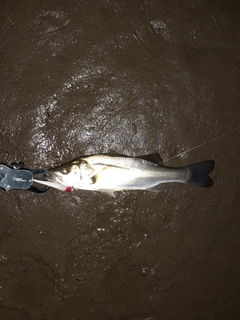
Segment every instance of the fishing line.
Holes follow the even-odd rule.
[[[175,155],[165,160],[163,160],[164,163],[169,161],[170,160],[171,160],[184,154],[194,150],[208,143],[213,141],[226,135],[239,129],[240,129],[240,127],[236,127],[234,128],[229,130],[213,138],[202,143],[187,150],[177,154],[178,155]]]

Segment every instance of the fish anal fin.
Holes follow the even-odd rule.
[[[106,190],[102,189],[100,190],[96,190],[103,193],[114,198],[116,197],[114,192],[118,190]]]
[[[150,154],[138,156],[135,158],[138,158],[149,161],[156,164],[162,164],[162,160],[159,154],[157,153],[152,153],[154,154]]]

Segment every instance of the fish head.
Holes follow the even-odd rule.
[[[65,192],[66,191],[72,191],[68,188],[73,188],[78,182],[79,184],[80,173],[80,169],[79,164],[77,161],[73,161],[60,166],[55,167],[48,170],[46,178],[48,182],[54,183],[54,187],[58,189],[63,189],[65,186],[66,188]]]

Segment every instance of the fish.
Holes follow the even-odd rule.
[[[154,192],[160,192],[162,183],[176,182],[204,187],[212,187],[213,181],[209,176],[214,167],[214,160],[208,160],[180,167],[169,167],[163,165],[161,157],[156,153],[132,157],[115,153],[113,154],[98,154],[80,157],[64,164],[47,170],[46,181],[34,179],[35,182],[49,186],[67,192],[77,189],[105,192],[112,196],[116,191],[129,190],[146,190]]]

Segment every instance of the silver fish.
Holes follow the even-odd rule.
[[[177,182],[196,185],[202,187],[212,187],[213,181],[208,175],[214,169],[214,161],[209,160],[181,167],[168,167],[161,164],[162,160],[158,154],[153,154],[137,157],[132,157],[115,154],[98,154],[100,155],[83,156],[57,167],[48,170],[46,181],[36,180],[34,181],[68,192],[74,189],[79,189],[106,192],[113,195],[115,191],[128,190],[140,190],[159,191],[162,183]]]

